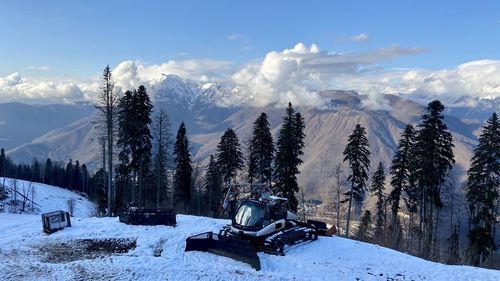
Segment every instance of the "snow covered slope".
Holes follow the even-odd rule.
[[[262,266],[262,271],[256,271],[248,265],[231,259],[201,252],[184,252],[185,237],[205,231],[216,231],[229,221],[200,217],[177,215],[178,227],[158,226],[131,226],[120,223],[117,218],[78,218],[73,221],[73,226],[55,233],[49,236],[42,233],[39,216],[28,215],[0,214],[0,280],[181,280],[380,280],[476,280],[487,281],[500,280],[500,272],[465,266],[449,266],[430,262],[381,247],[337,237],[321,237],[316,241],[290,249],[284,257],[259,253]],[[126,253],[112,253],[104,254],[93,248],[88,248],[89,241],[110,241],[110,239],[118,239],[135,242],[135,247]]]
[[[14,198],[14,184],[16,185],[16,189],[19,193],[17,195],[17,200],[22,200],[22,195],[26,195],[28,199],[26,203],[28,205],[25,209],[25,213],[39,214],[57,210],[67,210],[67,201],[70,199],[74,199],[76,204],[75,205],[74,216],[79,217],[90,217],[93,209],[93,203],[86,198],[66,189],[55,186],[38,183],[12,179],[8,178],[4,178],[0,177],[0,183],[5,185],[9,194],[9,198],[5,201],[8,201]],[[20,212],[20,207],[18,206],[16,211],[12,210],[11,206],[6,204],[4,212]],[[31,200],[35,202],[32,210],[31,206]]]

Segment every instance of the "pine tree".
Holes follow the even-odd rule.
[[[82,174],[82,191],[88,194],[89,192],[88,188],[89,186],[89,175],[86,164],[84,163],[81,168]]]
[[[369,235],[371,228],[372,221],[371,216],[371,212],[367,209],[363,214],[358,230],[356,234],[356,239],[362,241],[368,241]]]
[[[406,191],[407,197],[405,202],[409,203],[407,206],[412,215],[415,210],[416,212],[414,202],[418,199],[413,196],[415,189],[412,165],[412,155],[414,147],[415,130],[411,124],[407,124],[399,142],[398,148],[390,166],[391,184],[392,189],[387,198],[387,202],[391,207],[391,218],[390,227],[393,238],[398,237],[400,232],[399,225],[398,212],[400,208],[400,201],[404,192]],[[394,246],[400,243],[393,243]]]
[[[496,222],[497,214],[496,204],[499,197],[500,177],[500,123],[497,114],[493,113],[483,128],[482,132],[479,139],[479,143],[475,149],[470,168],[468,172],[467,192],[466,196],[469,206],[471,217],[472,228],[469,233],[469,243],[468,250],[471,256],[472,265],[481,266],[496,248],[494,240],[494,229]]]
[[[420,194],[420,220],[422,237],[425,239],[420,241],[420,255],[424,258],[430,257],[430,251],[433,239],[434,225],[434,208],[442,208],[442,203],[440,193],[440,187],[444,183],[447,174],[454,163],[453,146],[454,148],[452,136],[443,120],[444,118],[442,114],[444,107],[440,101],[436,100],[429,103],[426,109],[427,113],[422,116],[422,122],[419,126],[420,130],[416,134],[415,152],[414,156],[417,162],[416,173]]]
[[[36,182],[40,182],[41,168],[39,163],[37,159],[34,159],[31,169],[32,171],[32,181]]]
[[[53,176],[53,170],[52,163],[50,158],[47,158],[44,168],[44,177],[43,182],[46,184],[52,185],[53,183],[53,179],[52,174]]]
[[[242,154],[238,138],[236,134],[233,129],[229,128],[223,134],[217,147],[217,163],[220,171],[223,177],[224,182],[227,184],[236,177],[237,173],[243,166],[243,154]],[[228,187],[226,185],[224,192],[226,192]]]
[[[189,144],[184,123],[182,122],[179,128],[174,146],[174,160],[175,164],[174,187],[174,203],[178,211],[182,212],[189,213],[188,207],[191,199],[191,181],[192,171],[191,160],[189,150]]]
[[[133,135],[135,138],[133,131],[135,120],[133,114],[133,93],[130,91],[126,91],[123,96],[119,99],[118,108],[118,131],[117,146],[119,150],[118,157],[119,162],[115,169],[115,185],[117,194],[116,199],[116,205],[124,205],[125,203],[132,204],[136,204],[135,187],[132,183],[131,172],[137,166],[133,166],[130,162],[131,152],[131,142]]]
[[[300,113],[296,113],[290,102],[286,110],[286,114],[283,118],[283,123],[281,127],[276,145],[276,151],[274,175],[275,185],[274,189],[276,194],[281,196],[287,198],[290,210],[296,213],[298,206],[298,202],[295,193],[299,191],[299,187],[297,181],[297,176],[300,172],[297,167],[303,162],[300,157],[303,153],[305,135],[304,134],[304,121]]]
[[[376,211],[377,209],[376,217],[375,232],[375,236],[378,241],[383,241],[383,234],[384,234],[383,230],[385,218],[385,197],[384,190],[385,178],[385,174],[383,165],[380,161],[378,167],[372,178],[372,182],[370,190],[373,196],[377,197],[376,206]]]
[[[136,163],[137,170],[138,200],[140,206],[151,206],[152,204],[155,192],[152,183],[152,174],[150,169],[151,163],[151,152],[152,146],[151,142],[152,136],[150,130],[150,124],[152,123],[151,114],[153,106],[146,91],[145,87],[141,85],[133,94],[133,107],[134,128],[133,132],[136,137],[132,151],[132,161]]]
[[[265,183],[271,186],[272,176],[272,164],[274,156],[274,147],[273,138],[270,131],[270,127],[266,113],[261,113],[254,123],[249,150],[249,157],[248,178],[250,183],[256,182]]]
[[[0,177],[5,177],[6,175],[6,158],[4,148],[1,148],[0,151]]]
[[[65,187],[69,188],[70,189],[74,189],[73,186],[73,168],[72,159],[69,159],[69,161],[66,166],[65,173]]]
[[[73,168],[73,172],[72,179],[73,183],[72,185],[74,190],[82,191],[81,184],[82,186],[82,179],[80,163],[77,159]]]
[[[352,201],[355,200],[355,205],[356,213],[358,213],[362,205],[366,188],[366,182],[368,179],[368,173],[370,162],[370,156],[368,140],[366,137],[366,129],[359,124],[357,124],[353,132],[349,137],[348,142],[343,153],[344,157],[344,162],[348,161],[351,172],[348,177],[348,179],[351,183],[351,190],[345,193],[348,198],[349,205],[348,208],[348,212],[346,232],[346,238],[349,234],[349,230],[351,211]]]
[[[107,203],[106,186],[105,182],[106,178],[106,174],[104,170],[102,168],[98,170],[94,176],[95,188],[96,188],[95,197],[94,201],[97,202],[98,212],[101,216],[102,215],[106,213]]]
[[[219,217],[220,208],[222,199],[222,186],[221,177],[217,163],[213,155],[210,155],[210,160],[206,170],[204,188],[205,186],[205,197],[209,207],[210,217]]]

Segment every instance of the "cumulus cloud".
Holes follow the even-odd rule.
[[[437,98],[449,105],[473,105],[471,100],[465,98],[495,99],[500,97],[500,60],[478,60],[469,62],[459,65],[455,68],[432,71],[421,69],[399,69],[388,71],[387,70],[361,75],[347,75],[337,81],[342,88],[353,89],[360,92],[375,91],[384,94],[391,94],[402,95],[418,101],[429,101],[430,99]]]
[[[115,85],[124,90],[128,90],[136,88],[142,84],[148,86],[153,84],[163,77],[163,74],[174,74],[186,79],[205,81],[214,81],[216,82],[223,81],[232,70],[234,65],[231,61],[216,60],[204,59],[202,60],[185,60],[179,61],[171,60],[161,64],[145,65],[138,61],[125,61],[120,63],[117,67],[113,69],[112,74],[115,81]]]
[[[490,99],[500,98],[500,60],[480,60],[468,62],[452,68],[433,71],[422,69],[388,69],[383,65],[388,61],[425,52],[423,48],[406,48],[396,45],[355,53],[342,53],[322,50],[315,44],[307,45],[300,43],[291,48],[267,53],[263,58],[251,61],[240,66],[230,61],[205,59],[199,60],[173,60],[158,64],[145,64],[139,61],[123,61],[113,69],[113,77],[117,89],[124,90],[134,89],[142,84],[150,88],[163,78],[163,74],[174,74],[186,79],[208,82],[222,82],[227,89],[231,89],[219,104],[225,106],[239,105],[242,101],[254,106],[265,106],[269,105],[284,106],[289,102],[299,106],[320,106],[324,104],[323,98],[316,93],[320,90],[333,89],[355,90],[366,97],[363,102],[364,106],[378,110],[390,109],[382,94],[391,94],[404,95],[415,100],[428,101],[433,98],[438,98],[449,104],[460,102],[470,104],[471,100],[462,97]],[[14,73],[0,78],[0,101],[23,100],[54,102],[78,100],[94,100],[99,89],[100,77],[93,77],[83,80],[42,79],[22,76],[18,73]]]
[[[421,48],[403,48],[396,45],[361,53],[352,53],[346,54],[321,51],[317,45],[313,44],[309,46],[300,43],[291,49],[286,49],[280,52],[275,51],[268,53],[262,61],[248,64],[232,75],[231,79],[234,84],[238,85],[237,92],[248,98],[253,105],[260,106],[271,104],[285,105],[290,101],[295,104],[307,106],[321,106],[325,102],[316,94],[315,90],[331,89],[333,81],[339,76],[356,75],[363,69],[368,69],[376,64],[403,56],[413,55],[426,51]],[[386,106],[380,104],[380,109]],[[373,103],[379,99],[372,99]],[[373,89],[368,92],[373,93]]]
[[[79,86],[75,82],[69,81],[48,81],[24,78],[17,72],[4,77],[0,77],[0,100],[5,101],[34,100],[48,102],[68,102],[78,100],[83,100],[85,97]]]
[[[362,33],[355,35],[349,38],[349,41],[354,42],[364,42],[368,40],[369,40],[369,35],[366,33]]]

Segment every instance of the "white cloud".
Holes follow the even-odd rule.
[[[160,80],[164,74],[175,74],[183,78],[208,82],[222,82],[233,91],[220,104],[226,106],[235,105],[243,100],[251,105],[262,106],[273,104],[284,106],[290,101],[296,105],[321,106],[324,100],[316,94],[316,90],[336,89],[355,90],[367,97],[362,105],[375,109],[387,110],[388,106],[381,94],[402,94],[416,100],[428,101],[433,98],[438,98],[449,104],[462,97],[483,98],[500,98],[500,60],[480,60],[468,62],[451,68],[434,71],[422,69],[388,69],[383,65],[388,61],[425,52],[424,48],[406,48],[396,45],[355,53],[341,53],[330,51],[323,51],[315,44],[307,45],[300,43],[291,48],[267,53],[264,58],[239,65],[229,61],[204,59],[200,60],[172,60],[164,63],[147,65],[139,61],[123,61],[113,69],[113,76],[117,89],[127,90],[136,88],[142,84],[149,88]],[[39,102],[54,102],[80,100],[94,100],[99,89],[99,80],[98,76],[82,80],[72,80],[55,78],[51,80],[22,76],[18,73],[14,73],[0,78],[0,102],[16,100]],[[461,98],[460,102],[466,103],[471,101]]]
[[[355,35],[349,38],[349,41],[354,42],[364,42],[368,40],[369,40],[369,35],[366,33],[362,33]]]
[[[51,69],[51,67],[43,65],[41,66],[30,65],[32,66],[28,66],[29,71],[30,70],[43,71],[50,71]]]
[[[246,35],[241,33],[233,33],[228,35],[227,34],[226,39],[231,41],[240,40],[246,39]]]
[[[23,78],[20,74],[16,72],[4,77],[0,77],[0,100],[4,101],[35,100],[45,102],[67,102],[86,99],[78,83],[71,81],[47,81],[36,79]],[[89,83],[85,83],[85,87],[88,87]]]
[[[428,101],[433,98],[437,98],[448,104],[456,103],[466,97],[487,99],[500,98],[500,60],[478,60],[461,64],[454,68],[435,71],[420,69],[385,70],[367,74],[359,75],[345,75],[336,81],[343,88],[356,90],[360,92],[375,91],[385,94],[391,94],[404,95],[416,100]],[[465,98],[464,105],[469,101]]]
[[[142,84],[148,86],[156,82],[163,77],[162,74],[174,74],[187,79],[209,81],[221,81],[232,71],[234,64],[229,61],[203,59],[205,60],[188,60],[176,61],[172,60],[161,64],[145,65],[138,61],[125,61],[120,63],[112,72],[113,77],[116,86],[124,90],[128,90],[136,88]]]
[[[309,46],[300,43],[291,49],[286,49],[281,52],[274,51],[267,54],[262,61],[248,64],[232,75],[231,79],[234,84],[238,85],[237,90],[238,94],[247,97],[253,105],[260,106],[271,104],[285,105],[290,101],[296,105],[317,106],[323,105],[323,100],[313,90],[320,90],[331,89],[332,83],[338,76],[357,75],[360,69],[367,69],[376,64],[399,57],[421,53],[426,50],[419,48],[403,48],[396,45],[361,53],[355,53],[345,54],[321,51],[317,45],[313,44]],[[381,99],[371,98],[372,104]],[[385,105],[380,105],[379,108],[385,108]],[[369,93],[374,93],[372,88]],[[228,104],[233,103],[228,100]]]

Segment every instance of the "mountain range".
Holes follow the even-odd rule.
[[[402,130],[407,123],[418,124],[424,111],[424,106],[413,101],[394,95],[383,95],[384,110],[376,110],[368,106],[371,97],[359,94],[354,91],[333,90],[317,92],[324,102],[324,106],[314,107],[295,106],[302,114],[305,120],[306,143],[299,181],[306,195],[318,198],[328,198],[333,184],[333,168],[338,163],[342,163],[342,153],[349,135],[358,123],[367,129],[373,169],[381,162],[388,168]],[[181,121],[185,122],[190,139],[191,150],[195,163],[205,164],[210,154],[214,154],[220,137],[227,128],[233,128],[238,135],[244,151],[248,142],[253,123],[261,111],[268,114],[272,132],[276,139],[287,104],[271,104],[265,107],[254,107],[245,104],[244,97],[235,89],[229,89],[218,83],[191,81],[172,75],[166,75],[150,86],[149,92],[154,102],[155,109],[164,108],[169,115],[173,133],[175,133]],[[66,123],[54,123],[53,127],[44,127],[45,132],[31,138],[26,137],[17,141],[25,143],[10,147],[7,153],[15,161],[30,162],[35,158],[44,160],[48,157],[57,161],[78,160],[94,170],[100,166],[100,148],[96,140],[97,132],[92,122],[95,112],[91,106],[79,104],[75,105],[57,105],[63,108],[45,116],[48,120],[60,118],[58,114],[67,114],[70,110],[73,115],[65,118]],[[454,136],[456,164],[454,168],[458,176],[463,176],[468,166],[481,124],[492,112],[484,108],[449,108],[445,120]],[[458,112],[467,112],[466,120],[452,115]],[[234,100],[236,94],[240,101],[233,105],[228,105],[228,100]]]

